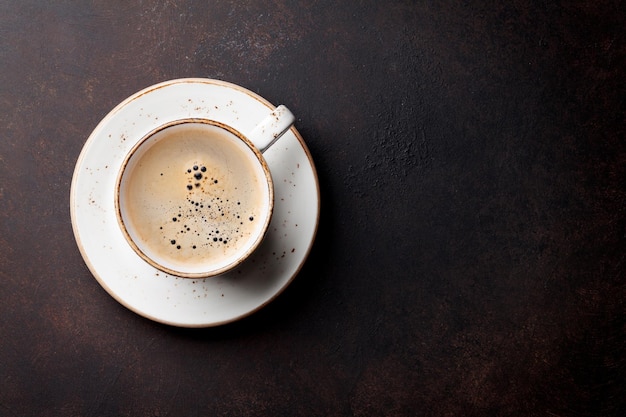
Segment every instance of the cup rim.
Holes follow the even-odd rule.
[[[222,122],[205,118],[183,118],[168,122],[153,129],[143,136],[127,153],[116,177],[114,192],[115,196],[114,201],[115,211],[118,224],[126,240],[134,251],[145,261],[152,266],[170,275],[185,278],[197,279],[214,277],[229,272],[245,261],[259,246],[267,234],[274,210],[274,187],[270,169],[260,150],[243,134],[236,129]],[[245,250],[231,262],[218,268],[202,272],[195,272],[179,271],[161,264],[148,255],[139,247],[130,234],[122,216],[122,206],[120,202],[121,184],[124,173],[134,154],[152,137],[158,133],[169,128],[188,123],[199,123],[214,126],[225,130],[239,139],[253,152],[263,171],[265,179],[264,183],[268,190],[268,202],[263,225],[252,244],[247,246]]]

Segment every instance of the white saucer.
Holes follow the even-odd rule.
[[[288,286],[303,265],[313,243],[319,219],[319,184],[311,156],[301,136],[293,126],[265,155],[275,186],[275,209],[267,236],[256,252],[237,269],[218,277],[194,280],[168,275],[152,267],[137,255],[127,242],[118,225],[114,207],[114,190],[116,177],[127,153],[139,139],[155,128],[170,121],[186,118],[207,118],[229,124],[242,133],[249,132],[275,107],[256,94],[236,85],[210,79],[178,79],[155,85],[133,95],[110,112],[95,129],[85,144],[76,164],[71,187],[70,208],[74,234],[81,253],[87,265],[100,284],[112,297],[131,310],[154,321],[182,327],[208,327],[235,321],[256,311],[270,302]]]

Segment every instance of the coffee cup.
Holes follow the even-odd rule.
[[[204,278],[219,275],[236,268],[252,254],[265,237],[271,220],[274,204],[274,190],[270,171],[262,153],[290,128],[294,121],[294,116],[285,106],[278,106],[250,132],[244,135],[231,126],[215,120],[193,118],[177,120],[158,127],[146,135],[130,150],[118,174],[115,190],[115,207],[119,225],[127,241],[137,254],[149,264],[166,273],[185,278]]]

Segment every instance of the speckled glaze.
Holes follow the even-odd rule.
[[[203,118],[217,121],[242,132],[251,132],[271,111],[281,111],[257,95],[241,87],[221,81],[205,79],[178,79],[155,85],[133,95],[110,112],[95,129],[87,141],[78,159],[72,180],[70,208],[74,234],[85,262],[102,287],[119,302],[144,317],[167,324],[185,327],[207,327],[234,321],[259,309],[271,301],[290,283],[302,266],[313,243],[319,218],[319,185],[311,156],[302,138],[293,126],[280,140],[263,153],[274,182],[274,213],[265,238],[255,252],[235,269],[216,278],[190,279],[165,273],[144,261],[132,248],[118,225],[114,201],[117,174],[130,150],[147,134],[162,125],[175,120],[190,118]],[[263,149],[269,146],[267,142],[256,145]],[[254,143],[255,133],[249,137]]]
[[[222,274],[236,267],[254,252],[265,236],[272,216],[274,202],[272,177],[259,148],[266,150],[281,137],[293,124],[294,116],[286,107],[281,105],[262,120],[247,137],[229,126],[207,119],[187,119],[174,121],[158,128],[140,140],[131,151],[122,165],[116,185],[115,204],[119,224],[132,248],[147,262],[166,273],[188,278],[205,278]],[[129,171],[138,172],[140,180],[130,181],[132,191],[121,193],[130,178],[139,178],[135,175],[126,175]],[[146,154],[160,154],[157,159],[152,158],[149,163],[128,164],[135,159],[145,161]],[[125,199],[133,204],[120,204]],[[142,225],[139,232],[133,225]],[[153,171],[151,177],[146,171]]]

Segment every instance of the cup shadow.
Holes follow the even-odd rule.
[[[301,269],[287,288],[274,299],[265,306],[251,315],[234,322],[219,326],[203,328],[181,328],[155,323],[156,326],[162,326],[168,329],[171,334],[184,338],[202,341],[233,339],[271,331],[302,319],[315,300],[322,295],[322,289],[328,274],[328,264],[324,261],[330,258],[331,244],[334,218],[332,210],[334,206],[331,194],[327,188],[328,180],[323,172],[318,171],[318,178],[320,190],[320,216],[316,236],[308,256]]]

